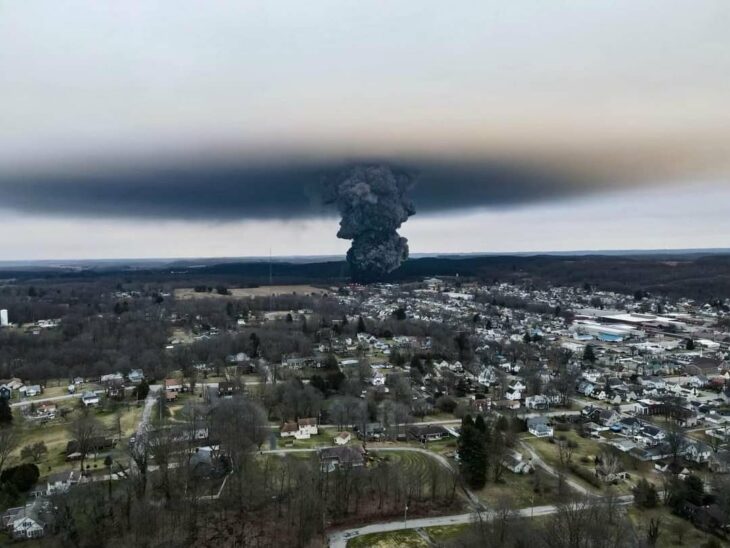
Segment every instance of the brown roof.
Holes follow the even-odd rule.
[[[299,428],[297,424],[292,422],[285,422],[281,427],[281,432],[285,432],[285,433],[297,431]]]

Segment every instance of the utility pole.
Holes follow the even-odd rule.
[[[269,311],[272,312],[273,310],[273,289],[272,291],[273,284],[272,261],[272,251],[270,246],[269,274]]]
[[[404,528],[407,529],[407,518],[408,504],[406,503],[404,511]]]

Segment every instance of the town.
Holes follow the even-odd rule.
[[[120,545],[169,536],[179,540],[267,546],[288,543],[304,546],[447,545],[467,535],[494,535],[498,527],[510,527],[510,535],[542,534],[521,523],[536,514],[557,522],[577,507],[587,515],[584,534],[609,534],[597,523],[606,519],[604,504],[611,500],[624,531],[653,545],[723,543],[730,524],[730,450],[728,428],[730,417],[730,302],[675,299],[638,290],[631,295],[602,290],[589,284],[540,288],[524,281],[490,282],[445,276],[395,284],[237,287],[76,284],[5,285],[0,338],[0,362],[7,377],[0,382],[0,448],[2,524],[8,542],[73,542],[70,531],[84,530],[85,546],[117,534]],[[287,528],[266,526],[283,515]]]

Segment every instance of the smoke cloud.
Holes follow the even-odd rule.
[[[412,192],[414,206],[421,214],[439,214],[461,209],[509,207],[609,189],[616,186],[585,177],[572,177],[568,174],[514,163],[444,161],[436,158],[356,158],[303,161],[282,159],[263,163],[245,157],[229,160],[161,161],[148,166],[132,159],[125,163],[76,166],[43,173],[0,173],[0,206],[10,210],[41,215],[154,219],[217,222],[266,219],[289,220],[329,217],[336,214],[332,205],[336,202],[321,181],[335,180],[350,166],[392,166],[393,172],[417,175],[418,182]]]
[[[357,281],[366,282],[374,281],[395,270],[408,258],[409,249],[406,238],[400,236],[397,231],[416,211],[408,195],[412,187],[411,175],[383,165],[369,165],[350,168],[334,179],[326,182],[327,201],[336,204],[342,217],[337,237],[353,241],[347,256],[353,278]]]

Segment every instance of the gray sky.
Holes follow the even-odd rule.
[[[0,259],[247,255],[344,253],[349,243],[336,239],[337,219],[321,207],[314,187],[318,173],[350,161],[377,159],[411,167],[421,179],[413,194],[419,213],[402,228],[414,252],[730,247],[730,108],[730,5],[725,1],[504,2],[483,0],[446,5],[441,2],[311,1],[248,2],[130,1],[109,3],[40,1],[0,3],[0,212],[11,227],[0,240]]]

